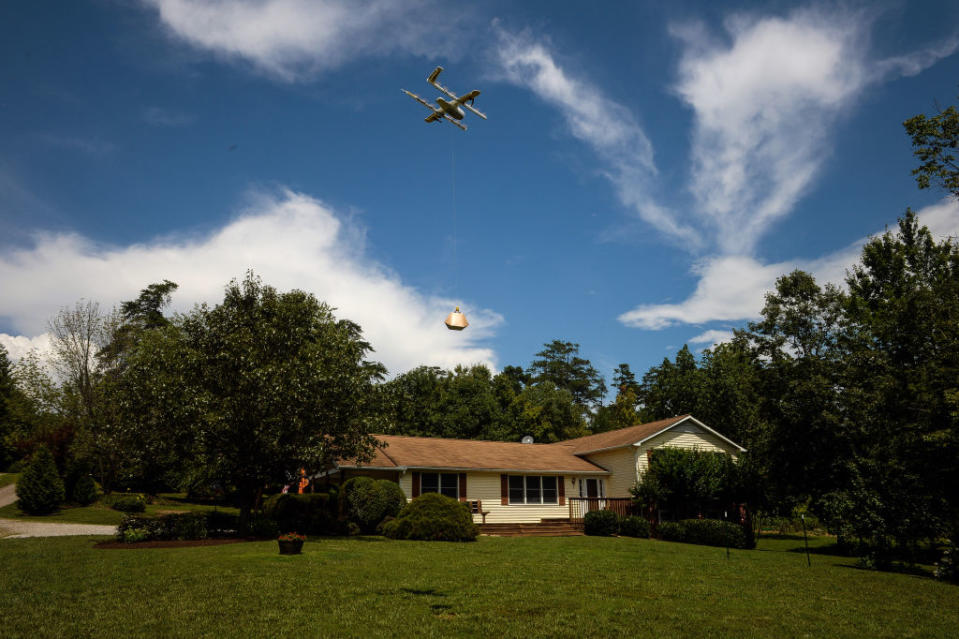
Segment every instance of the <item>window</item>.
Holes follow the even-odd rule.
[[[553,476],[509,476],[509,504],[558,504],[558,491],[557,478]]]
[[[420,492],[423,494],[432,492],[436,492],[455,499],[459,498],[459,479],[457,474],[449,473],[421,473],[421,487]]]

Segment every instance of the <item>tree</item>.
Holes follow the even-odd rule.
[[[613,387],[619,392],[623,392],[626,390],[631,390],[635,393],[639,387],[634,374],[627,363],[620,363],[614,371],[613,380]]]
[[[954,154],[959,144],[959,113],[955,106],[951,106],[931,117],[921,114],[907,120],[903,124],[907,133],[911,137],[915,155],[922,163],[912,171],[920,189],[929,188],[933,182],[959,198],[959,165]]]
[[[55,511],[65,499],[64,484],[60,477],[52,454],[45,446],[40,446],[25,469],[16,486],[19,508],[29,514],[45,514]]]
[[[509,441],[518,441],[525,435],[531,435],[535,441],[543,443],[556,442],[583,436],[589,434],[581,407],[577,405],[571,392],[548,381],[526,387],[516,397],[513,404],[512,431],[503,433],[502,439]]]
[[[579,344],[557,340],[553,340],[541,351],[536,354],[537,359],[532,362],[528,371],[531,383],[538,384],[549,381],[558,388],[568,390],[577,404],[585,407],[594,406],[601,402],[606,393],[605,383],[589,360],[579,357]]]
[[[651,368],[644,376],[638,388],[637,395],[642,421],[651,421],[668,418],[687,413],[698,414],[698,405],[700,401],[702,379],[694,357],[685,344],[677,354],[674,363],[665,358],[660,366]]]
[[[188,465],[207,476],[236,488],[241,507],[241,520],[245,523],[258,504],[263,488],[270,483],[286,483],[297,469],[318,470],[340,458],[370,460],[376,443],[371,433],[381,410],[380,397],[373,389],[386,370],[379,364],[365,360],[371,349],[354,322],[336,319],[331,308],[308,293],[296,290],[281,294],[249,272],[242,282],[232,281],[226,288],[223,302],[212,308],[202,305],[170,327],[155,332],[154,353],[163,354],[152,377],[150,359],[141,351],[133,364],[139,373],[130,376],[125,390],[124,415],[138,432],[169,424],[171,438],[187,441]]]
[[[4,469],[14,460],[15,452],[13,445],[13,439],[15,430],[11,413],[13,397],[16,390],[12,367],[7,351],[4,346],[0,343],[0,469]]]

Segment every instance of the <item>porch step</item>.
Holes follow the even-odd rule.
[[[552,537],[563,536],[580,536],[584,534],[581,523],[571,523],[567,520],[544,520],[539,523],[515,523],[483,524],[479,526],[481,534],[500,536],[548,536]]]

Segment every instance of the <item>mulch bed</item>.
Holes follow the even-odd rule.
[[[229,544],[242,543],[257,540],[244,538],[207,538],[209,539],[189,540],[144,541],[131,543],[116,541],[102,541],[94,544],[94,548],[105,549],[137,549],[160,548],[176,548],[210,546]]]

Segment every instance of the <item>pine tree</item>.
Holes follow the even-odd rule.
[[[16,491],[19,501],[19,508],[29,514],[45,514],[55,511],[65,498],[64,484],[58,473],[52,453],[44,446],[40,446],[37,450],[16,485]]]

